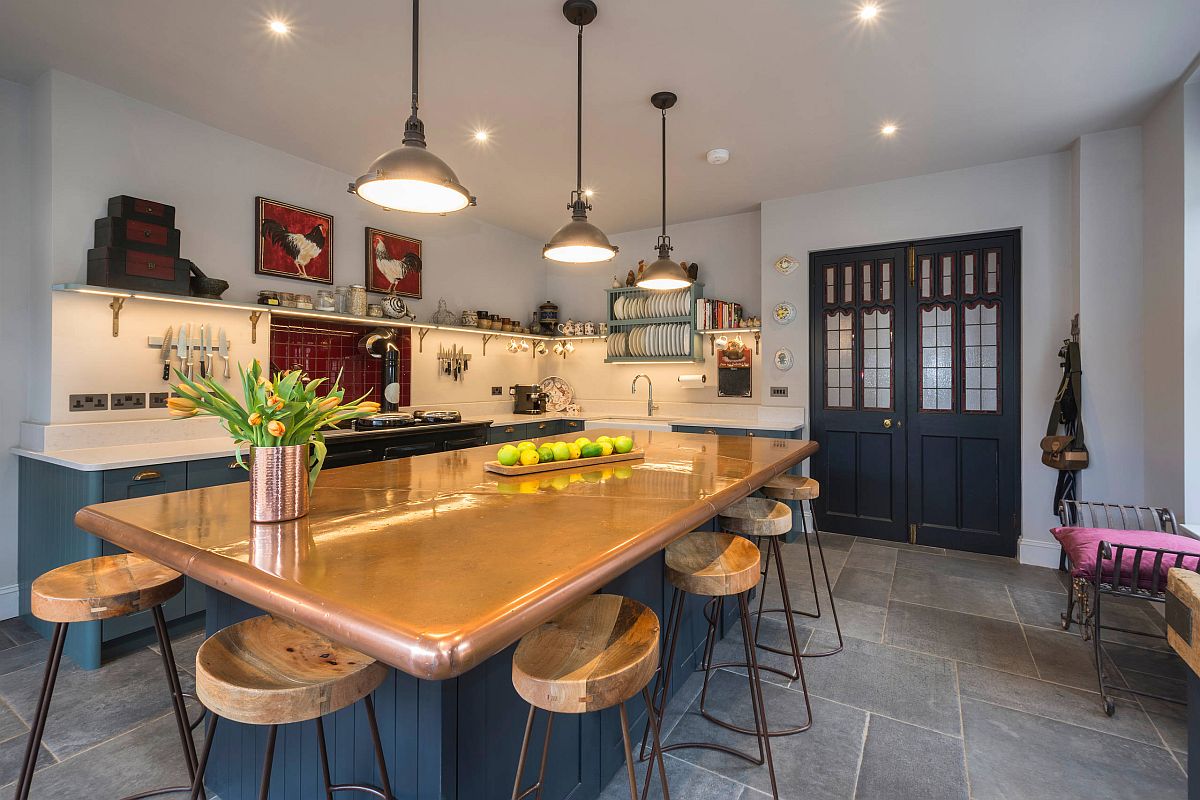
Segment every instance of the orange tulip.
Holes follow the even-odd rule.
[[[170,397],[167,401],[167,408],[174,414],[181,415],[185,414],[190,416],[198,412],[197,404],[194,400],[184,397]]]
[[[248,423],[252,426],[257,426],[261,424],[263,420],[261,413],[255,412],[250,415],[248,419]]]
[[[368,413],[378,413],[380,410],[380,404],[373,401],[364,401],[358,404],[357,409],[360,411]]]
[[[283,436],[286,431],[286,426],[281,422],[277,420],[273,420],[267,423],[267,430],[270,435],[277,437]]]
[[[318,402],[318,409],[323,412],[327,412],[337,407],[341,400],[335,396],[327,396]]]
[[[271,394],[266,401],[268,406],[272,407],[276,410],[280,410],[285,406],[285,401],[277,395]]]
[[[196,398],[200,397],[202,392],[187,384],[181,384],[175,387],[181,395],[192,398]]]

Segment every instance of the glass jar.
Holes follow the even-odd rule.
[[[334,291],[334,310],[339,313],[349,313],[349,286],[337,286]]]
[[[366,288],[362,285],[352,285],[348,287],[348,302],[347,313],[358,316],[366,316],[368,304]]]
[[[325,311],[336,311],[334,292],[331,290],[318,290],[316,294],[316,302],[315,306],[316,310]]]
[[[276,306],[280,305],[280,301],[278,293],[276,291],[266,290],[259,290],[257,303],[264,305],[269,305]]]

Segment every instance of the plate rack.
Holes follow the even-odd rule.
[[[703,297],[703,284],[696,282],[686,289],[686,313],[665,315],[642,315],[631,317],[627,314],[618,315],[614,313],[620,303],[622,307],[632,301],[661,296],[664,292],[633,287],[611,288],[607,290],[606,312],[609,332],[609,354],[605,359],[605,363],[698,363],[704,361],[704,354],[695,319],[696,300]],[[633,355],[613,355],[614,333],[632,334],[640,328],[662,324],[686,324],[686,354],[665,356]],[[621,337],[615,337],[619,343]]]

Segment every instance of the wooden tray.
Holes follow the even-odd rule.
[[[486,471],[508,476],[517,476],[557,470],[574,470],[591,466],[640,459],[644,458],[644,449],[636,448],[625,454],[614,453],[610,455],[576,459],[565,461],[544,462],[533,465],[521,465],[505,466],[496,461],[485,462],[484,467]]]

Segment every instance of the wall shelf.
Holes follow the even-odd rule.
[[[734,328],[723,328],[701,329],[696,332],[701,335],[707,335],[709,340],[711,353],[715,356],[715,342],[717,337],[732,334],[740,334],[744,333],[753,335],[755,340],[755,354],[759,356],[761,345],[761,327],[738,327]]]
[[[608,328],[610,332],[609,345],[605,363],[643,364],[703,363],[704,356],[699,332],[696,328],[695,312],[697,299],[703,297],[703,284],[697,282],[683,290],[670,291],[686,291],[688,314],[663,317],[616,318],[614,314],[614,303],[619,298],[633,296],[653,297],[665,293],[636,287],[611,288],[607,290],[606,309]],[[691,335],[687,337],[688,348],[686,352],[679,355],[661,356],[633,355],[614,355],[613,333],[623,334],[632,333],[645,326],[683,324],[688,326]]]

